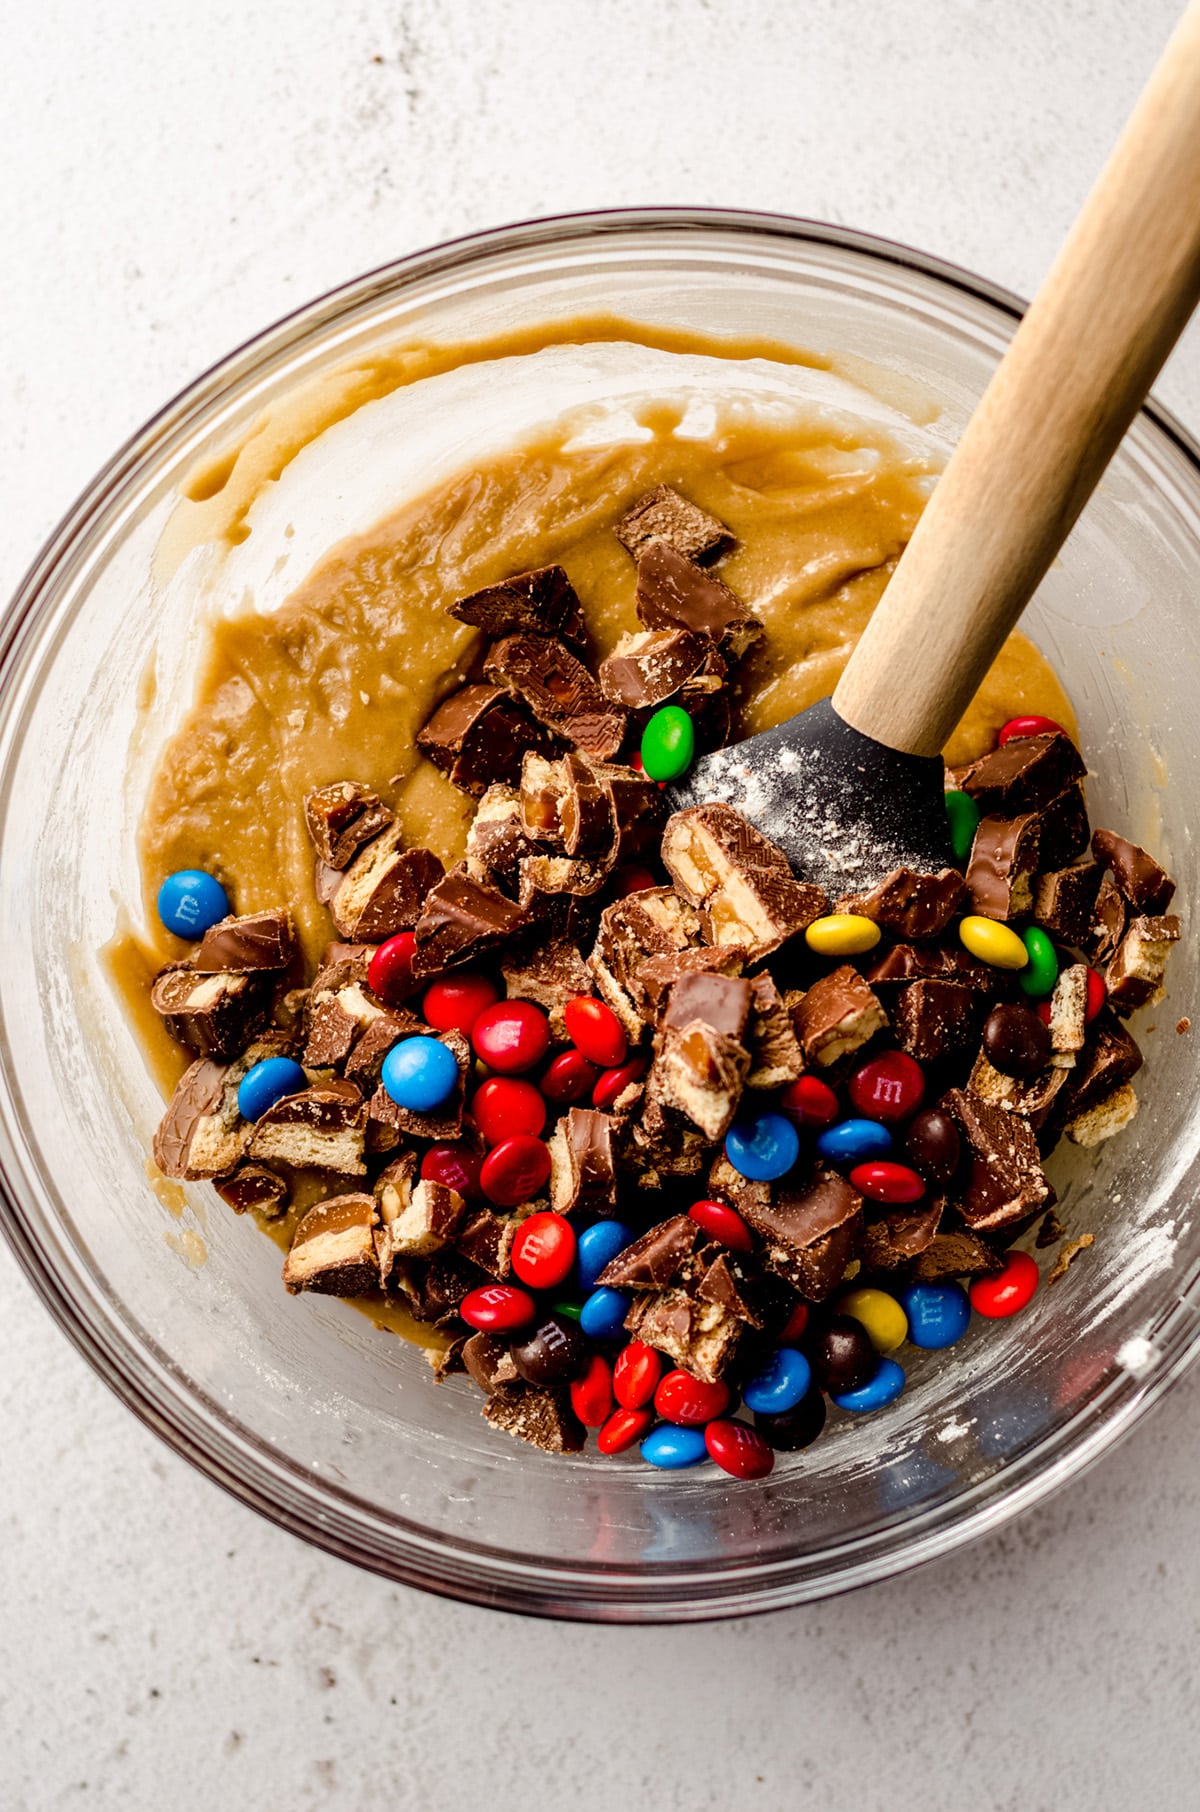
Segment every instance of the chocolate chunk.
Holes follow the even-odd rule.
[[[698,949],[687,949],[671,955],[659,955],[643,959],[629,977],[627,984],[635,1009],[648,1024],[656,1022],[663,1011],[670,989],[683,977],[693,975],[739,978],[744,968],[744,955],[739,947],[719,949],[703,947]]]
[[[778,1185],[768,1202],[745,1201],[740,1210],[749,1225],[766,1240],[765,1262],[806,1299],[820,1302],[836,1288],[855,1249],[862,1227],[862,1198],[846,1179],[830,1169],[819,1167],[808,1185]]]
[[[666,1289],[675,1281],[683,1263],[692,1253],[700,1236],[700,1226],[686,1215],[677,1215],[654,1226],[614,1257],[598,1276],[597,1284],[604,1287],[632,1291]]]
[[[283,1282],[291,1295],[307,1290],[341,1296],[357,1296],[379,1286],[379,1273],[373,1238],[376,1210],[374,1198],[366,1193],[345,1194],[316,1204],[298,1223],[283,1269]]]
[[[651,851],[657,851],[661,830],[667,815],[665,795],[658,785],[636,770],[618,763],[592,762],[593,771],[603,777],[612,794],[618,829],[617,861],[625,862]]]
[[[314,1085],[278,1101],[253,1124],[247,1153],[255,1160],[281,1162],[295,1168],[317,1168],[348,1176],[365,1173],[366,1105],[358,1088],[338,1079]]]
[[[923,873],[907,868],[898,868],[886,876],[868,894],[847,896],[835,904],[833,911],[851,913],[870,919],[905,941],[934,938],[943,932],[960,904],[964,890],[964,878],[956,868],[946,868],[934,873]]]
[[[585,1370],[591,1357],[591,1345],[577,1324],[566,1316],[552,1313],[536,1324],[532,1331],[513,1343],[510,1354],[523,1381],[542,1388],[569,1383]]]
[[[685,557],[664,540],[649,541],[638,558],[637,609],[639,620],[650,630],[680,628],[710,636],[728,658],[737,661],[762,634],[763,625],[723,581]]]
[[[1068,787],[1086,777],[1086,769],[1075,746],[1065,734],[1054,732],[1033,737],[1012,740],[972,763],[958,775],[958,785],[975,799],[982,814],[1012,817],[1022,813],[1040,811],[1057,799]]]
[[[708,1171],[707,1196],[724,1202],[748,1220],[753,1210],[765,1211],[771,1202],[771,1188],[768,1183],[747,1178],[735,1170],[722,1149],[714,1158]]]
[[[592,764],[586,757],[570,752],[563,758],[562,766],[566,785],[560,808],[560,821],[563,846],[568,856],[581,857],[599,864],[606,873],[616,860],[619,838],[615,800],[606,776],[610,769],[608,764]]]
[[[1075,1114],[1065,1125],[1066,1137],[1076,1144],[1085,1147],[1092,1147],[1116,1135],[1127,1127],[1138,1111],[1138,1100],[1132,1084],[1126,1081],[1089,1108]]]
[[[166,1029],[174,1039],[197,1052],[217,1058],[230,1058],[242,1049],[265,1022],[270,1011],[272,977],[251,972],[198,974],[186,968],[164,970],[155,980],[150,997],[152,1006],[163,1018]]]
[[[525,925],[527,917],[495,888],[471,876],[461,864],[435,884],[426,896],[423,910],[415,926],[416,950],[413,967],[416,978],[434,977],[450,966],[478,960],[515,936]]]
[[[865,1271],[881,1271],[898,1269],[927,1249],[935,1237],[944,1209],[944,1202],[938,1201],[912,1209],[896,1211],[867,1222],[862,1232],[862,1262]]]
[[[459,1254],[493,1278],[503,1282],[511,1275],[511,1250],[523,1215],[502,1217],[486,1206],[469,1212],[458,1230],[455,1245]]]
[[[309,1068],[337,1068],[345,1062],[359,1037],[377,1019],[387,1011],[368,990],[362,965],[352,959],[325,966],[317,973],[309,990],[304,1017],[305,1042],[302,1061]]]
[[[520,1379],[507,1342],[496,1335],[486,1331],[479,1331],[467,1339],[462,1349],[462,1358],[465,1369],[480,1390],[489,1396],[497,1394],[519,1394]]]
[[[933,1283],[953,1278],[983,1275],[1003,1269],[1004,1261],[985,1241],[966,1228],[937,1233],[929,1245],[918,1257],[911,1273],[912,1282]]]
[[[471,1289],[479,1287],[480,1272],[452,1252],[441,1252],[428,1261],[413,1263],[398,1261],[392,1280],[416,1320],[442,1327],[459,1325],[458,1309]]]
[[[339,781],[311,792],[304,799],[305,822],[318,856],[326,864],[337,871],[346,868],[360,848],[394,822],[394,814],[371,789],[351,781]]]
[[[647,1085],[648,1092],[683,1115],[713,1141],[723,1138],[733,1121],[750,1063],[750,1053],[740,1038],[750,1012],[750,983],[714,975],[685,975],[670,988],[664,1019],[655,1040],[655,1053]]]
[[[960,947],[935,946],[925,947],[901,943],[891,947],[869,961],[863,969],[863,977],[872,988],[922,979],[948,979],[968,983],[985,995],[995,993],[998,985],[998,972]]]
[[[804,1072],[805,1062],[792,1018],[770,974],[764,971],[751,979],[752,1007],[745,1038],[751,1061],[745,1085],[758,1089],[777,1089],[798,1078]]]
[[[601,662],[598,678],[603,693],[610,701],[628,711],[654,710],[675,697],[690,679],[702,672],[713,650],[709,637],[683,629],[675,628],[639,632],[622,636],[611,653]],[[721,668],[711,675],[718,689],[725,672],[719,656],[715,657]]]
[[[645,961],[654,955],[672,956],[684,952],[699,935],[700,917],[668,887],[640,891],[611,903],[601,912],[596,944],[587,962],[600,995],[618,1016],[630,1042],[638,1042],[643,1034],[643,1015],[637,1003]]]
[[[646,493],[627,510],[615,527],[616,537],[636,561],[650,541],[665,541],[686,559],[700,563],[716,559],[737,545],[733,534],[722,522],[664,483]]]
[[[520,792],[503,782],[488,787],[480,800],[467,837],[466,852],[469,869],[482,868],[490,881],[499,881],[512,892],[516,888],[520,860],[539,852],[539,844],[526,833],[522,820]]]
[[[715,1304],[725,1313],[757,1329],[764,1327],[772,1305],[763,1279],[751,1276],[745,1264],[732,1253],[720,1250],[706,1265],[694,1289],[698,1299]]]
[[[605,762],[618,752],[625,734],[626,714],[609,702],[585,666],[562,643],[543,636],[516,633],[493,645],[485,661],[485,677],[518,693],[535,716],[545,726],[591,756]],[[492,773],[491,779],[509,778],[505,773]]]
[[[388,1009],[371,1018],[361,1031],[345,1061],[344,1077],[366,1094],[371,1094],[379,1084],[383,1062],[389,1051],[400,1039],[416,1035],[433,1035],[432,1030],[415,1015],[403,1009]]]
[[[969,1174],[958,1201],[959,1210],[973,1231],[999,1227],[1052,1205],[1055,1195],[1044,1175],[1033,1131],[1021,1116],[989,1104],[967,1090],[953,1089],[944,1096],[940,1106],[954,1118],[968,1149]]]
[[[626,1318],[625,1329],[635,1337],[665,1353],[681,1369],[706,1382],[717,1382],[730,1368],[747,1325],[718,1303],[706,1301],[681,1287],[673,1287],[659,1293],[639,1295]]]
[[[662,1024],[681,1030],[698,1021],[717,1032],[736,1040],[741,1038],[749,1018],[753,996],[751,983],[715,974],[694,973],[682,975],[670,988]]]
[[[286,1211],[290,1200],[290,1188],[284,1177],[262,1164],[242,1163],[231,1175],[215,1180],[215,1188],[224,1201],[238,1214],[249,1212],[268,1219],[278,1218]]]
[[[321,958],[321,968],[326,969],[342,962],[354,965],[354,979],[366,981],[370,962],[377,947],[369,943],[348,943],[333,939],[325,945]]]
[[[977,826],[966,876],[966,885],[975,913],[1002,921],[1028,913],[1033,906],[1032,879],[1038,863],[1039,823],[1038,814],[1028,813],[1012,818],[985,816]]]
[[[983,1003],[979,990],[966,981],[930,978],[911,982],[899,991],[890,1012],[891,1025],[899,1047],[920,1062],[930,1062],[968,1050],[977,1038]]]
[[[1180,936],[1180,920],[1175,914],[1150,917],[1142,916],[1131,919],[1105,971],[1108,1004],[1122,1016],[1163,998],[1165,967],[1172,948]]]
[[[555,636],[584,648],[587,644],[582,607],[564,569],[556,564],[513,576],[462,599],[448,607],[448,615],[482,630],[491,638],[522,631]]]
[[[376,1200],[379,1223],[374,1237],[381,1285],[387,1288],[400,1252],[392,1236],[392,1229],[402,1222],[409,1213],[418,1170],[418,1157],[414,1151],[406,1151],[388,1163],[375,1180],[373,1191]]]
[[[551,937],[528,952],[515,951],[500,958],[507,998],[529,1001],[543,1008],[548,1015],[552,1037],[563,1042],[567,1041],[564,1013],[566,1004],[572,999],[593,993],[593,979],[585,960],[572,941]]]
[[[290,912],[283,908],[273,908],[250,914],[229,917],[212,926],[204,935],[188,966],[196,973],[271,971],[287,968],[295,954],[296,940]]]
[[[1127,905],[1111,873],[1105,872],[1099,884],[1090,925],[1079,945],[1094,964],[1103,964],[1112,956],[1123,937],[1128,917]]]
[[[1125,899],[1137,914],[1154,916],[1165,913],[1175,892],[1175,883],[1158,862],[1139,846],[1110,831],[1099,829],[1092,835],[1091,846],[1097,861],[1112,872],[1115,881]]]
[[[458,1077],[454,1093],[436,1109],[424,1112],[403,1108],[393,1101],[381,1084],[370,1098],[368,1105],[369,1120],[379,1122],[403,1135],[437,1141],[455,1141],[462,1131],[464,1104],[465,1078],[472,1061],[470,1047],[465,1037],[456,1031],[436,1032],[426,1027],[427,1035],[438,1037],[454,1053],[458,1066]]]
[[[849,965],[844,965],[815,981],[793,1012],[793,1022],[807,1062],[811,1065],[827,1067],[860,1048],[889,1022],[876,995],[858,972]]]
[[[910,1122],[904,1133],[904,1150],[907,1157],[930,1186],[939,1189],[948,1189],[956,1178],[962,1154],[961,1140],[955,1122],[950,1115],[938,1108],[926,1108],[917,1113]]]
[[[445,874],[440,859],[426,848],[405,848],[402,827],[396,824],[369,843],[345,870],[340,884],[329,905],[335,926],[343,938],[361,941],[381,941],[416,926],[431,890]]]
[[[180,1080],[153,1141],[154,1161],[164,1176],[182,1181],[218,1177],[233,1172],[245,1154],[253,1127],[240,1116],[237,1099],[239,1084],[254,1063],[286,1052],[286,1041],[269,1033],[227,1065],[204,1058],[191,1065]]]
[[[585,1430],[574,1417],[566,1391],[526,1389],[519,1394],[496,1394],[489,1397],[481,1413],[490,1424],[542,1451],[550,1453],[573,1453],[582,1449],[586,1439]]]
[[[1109,1012],[1102,1012],[1088,1029],[1086,1041],[1056,1105],[1055,1121],[1061,1123],[1090,1109],[1133,1078],[1142,1066],[1142,1054],[1132,1035]]]
[[[1034,923],[1061,942],[1077,948],[1082,947],[1092,925],[1103,871],[1098,864],[1089,862],[1058,869],[1038,875],[1034,884],[1032,916]]]
[[[1039,844],[1038,864],[1040,868],[1055,869],[1064,866],[1088,850],[1090,827],[1082,785],[1075,783],[1067,788],[1039,812],[1038,836]]]
[[[700,911],[702,933],[709,944],[742,947],[750,960],[768,955],[826,911],[827,897],[819,887],[796,881],[782,851],[733,808],[724,803],[714,802],[676,812],[664,827],[661,856],[681,896]]]
[[[1030,1007],[1014,1003],[1002,1003],[992,1009],[983,1027],[982,1042],[983,1052],[990,1064],[1004,1076],[1025,1079],[1035,1076],[1047,1066],[1051,1052],[1050,1030]]]
[[[560,746],[553,734],[533,717],[513,692],[495,685],[481,683],[464,686],[444,700],[419,732],[415,741],[424,754],[454,785],[473,796],[481,796],[493,782],[516,783],[523,758],[530,751],[552,756]]]
[[[610,1115],[590,1108],[572,1107],[559,1120],[548,1143],[551,1160],[550,1202],[556,1212],[565,1213],[575,1210],[601,1217],[615,1215],[617,1203],[616,1170],[613,1147],[613,1121]]]
[[[646,1095],[637,1116],[630,1115],[629,1143],[625,1154],[642,1169],[641,1181],[644,1188],[656,1187],[666,1178],[675,1177],[686,1178],[698,1175],[711,1148],[709,1140],[689,1119],[655,1097]]]

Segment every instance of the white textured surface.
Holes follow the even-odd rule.
[[[301,1546],[222,1496],[137,1426],[65,1344],[4,1255],[0,1266],[0,1807],[255,1808],[609,1808],[888,1808],[892,1812],[1193,1808],[1199,1751],[1191,1686],[1199,1626],[1200,1392],[1194,1379],[1096,1472],[1008,1531],[931,1570],[813,1610],[699,1632],[555,1628],[439,1603],[358,1574]],[[509,218],[625,202],[731,203],[829,218],[913,242],[1029,293],[1172,23],[1175,0],[609,0],[362,0],[183,5],[181,0],[9,0],[0,70],[4,182],[0,189],[0,593],[93,469],[166,396],[244,335],[337,281],[410,248]],[[1159,391],[1200,430],[1200,340],[1193,329]]]

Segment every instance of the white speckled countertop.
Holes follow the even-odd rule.
[[[387,1808],[389,1812],[542,1806],[788,1812],[803,1806],[908,1812],[1095,1812],[1196,1807],[1199,1749],[1191,1684],[1200,1613],[1200,1387],[1193,1377],[1103,1466],[1033,1515],[934,1569],[802,1612],[697,1631],[554,1627],[438,1602],[355,1572],[273,1529],[210,1486],[133,1421],[60,1337],[4,1252],[0,1254],[0,1806],[7,1812],[60,1808]],[[520,216],[654,201],[734,204],[832,219],[911,242],[1030,293],[1170,28],[1177,0],[575,0],[214,0],[202,9],[174,0],[10,0],[0,67],[0,347],[0,590],[5,596],[62,510],[111,449],[193,374],[250,332],[342,279],[422,244]],[[1200,336],[1194,327],[1158,388],[1193,431],[1200,430]]]

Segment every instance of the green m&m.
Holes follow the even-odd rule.
[[[686,772],[692,763],[695,752],[695,734],[691,716],[679,706],[667,705],[655,712],[646,724],[640,748],[643,770],[648,777],[656,781],[670,781],[678,778]]]
[[[1021,933],[1029,958],[1028,965],[1019,975],[1020,988],[1029,998],[1038,999],[1048,996],[1052,993],[1058,978],[1059,966],[1053,943],[1044,931],[1036,927],[1029,927]]]
[[[975,835],[981,816],[980,810],[974,799],[965,791],[954,789],[945,792],[944,797],[945,808],[949,822],[951,846],[957,863],[963,864],[969,859]]]

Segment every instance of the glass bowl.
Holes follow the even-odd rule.
[[[197,381],[127,445],[98,476],[41,552],[4,619],[0,692],[0,1144],[4,1228],[31,1280],[66,1333],[133,1411],[206,1474],[294,1533],[394,1579],[469,1601],[549,1616],[652,1622],[731,1616],[795,1604],[910,1568],[999,1525],[1096,1460],[1196,1357],[1197,1038],[1175,1034],[1196,982],[1196,950],[1185,937],[1148,1052],[1139,1118],[1114,1147],[1052,1163],[1071,1233],[1095,1232],[1096,1244],[1016,1321],[974,1326],[952,1354],[905,1353],[910,1387],[886,1412],[837,1422],[808,1453],[783,1457],[769,1481],[736,1485],[712,1469],[658,1475],[633,1458],[546,1457],[489,1431],[465,1382],[434,1387],[422,1355],[335,1300],[284,1296],[276,1247],[195,1185],[182,1215],[148,1181],[145,1158],[162,1102],[98,960],[121,901],[136,898],[127,781],[151,649],[186,634],[177,596],[156,574],[155,544],[186,474],[300,386],[405,341],[458,341],[594,313],[781,341],[872,361],[939,398],[951,433],[964,421],[1019,318],[1019,303],[987,284],[904,248],[830,227],[747,213],[657,211],[586,216],[506,228],[400,261],[339,290],[258,337]],[[1186,908],[1200,882],[1187,819],[1200,790],[1200,454],[1176,423],[1147,407],[1030,610],[1026,627],[1068,679],[1092,768],[1092,815],[1167,852]]]

